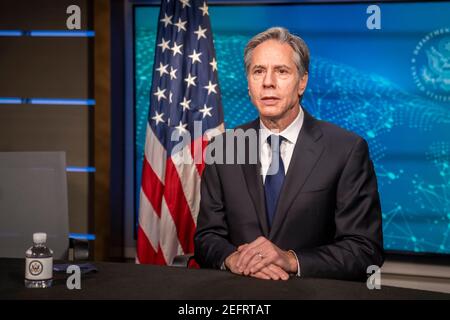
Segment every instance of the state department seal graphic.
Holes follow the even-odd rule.
[[[450,101],[450,28],[442,28],[429,33],[420,40],[413,52],[413,56],[411,60],[412,64],[411,70],[414,81],[420,91],[429,97],[442,102]]]
[[[36,260],[34,260],[30,262],[29,267],[29,271],[31,275],[36,276],[40,275],[41,274],[43,270],[43,266],[41,262]]]

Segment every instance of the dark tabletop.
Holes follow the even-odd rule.
[[[24,259],[10,259],[0,258],[0,299],[164,299],[195,300],[200,299],[261,300],[272,299],[276,300],[311,299],[450,299],[450,295],[425,291],[382,286],[380,290],[369,290],[365,283],[343,281],[323,279],[308,279],[292,278],[287,281],[275,281],[261,280],[232,274],[226,271],[189,269],[124,263],[108,263],[104,262],[94,263],[99,272],[82,275],[81,280],[81,290],[69,290],[66,286],[66,278],[70,275],[54,273],[55,280],[52,287],[47,289],[28,289],[24,287]]]

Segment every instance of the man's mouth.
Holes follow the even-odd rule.
[[[279,100],[279,98],[275,96],[265,96],[261,98],[261,100],[263,103],[263,104],[268,106],[275,105]]]

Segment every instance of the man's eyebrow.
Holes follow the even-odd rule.
[[[283,64],[281,65],[277,65],[273,67],[277,69],[284,68],[290,69],[292,68],[287,65]]]
[[[266,67],[263,65],[255,65],[250,69],[263,68],[265,69]]]
[[[283,64],[279,65],[275,65],[273,68],[277,69],[284,68],[290,69],[292,68],[287,65]],[[255,65],[250,69],[254,69],[261,68],[265,69],[268,68],[264,65]]]

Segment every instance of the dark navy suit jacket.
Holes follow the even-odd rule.
[[[239,245],[251,242],[263,235],[283,250],[295,250],[299,260],[301,277],[318,277],[357,280],[363,280],[367,278],[366,270],[369,265],[381,266],[384,260],[380,201],[373,164],[369,157],[368,145],[364,139],[353,133],[326,122],[317,120],[305,111],[304,122],[295,146],[291,161],[281,192],[272,227],[268,226],[265,208],[264,188],[259,163],[249,164],[207,164],[202,175],[200,209],[195,237],[195,258],[202,267],[220,268],[225,258],[233,252]],[[259,131],[259,118],[239,128],[246,130],[251,128]],[[248,142],[245,149],[246,157],[250,151]]]

